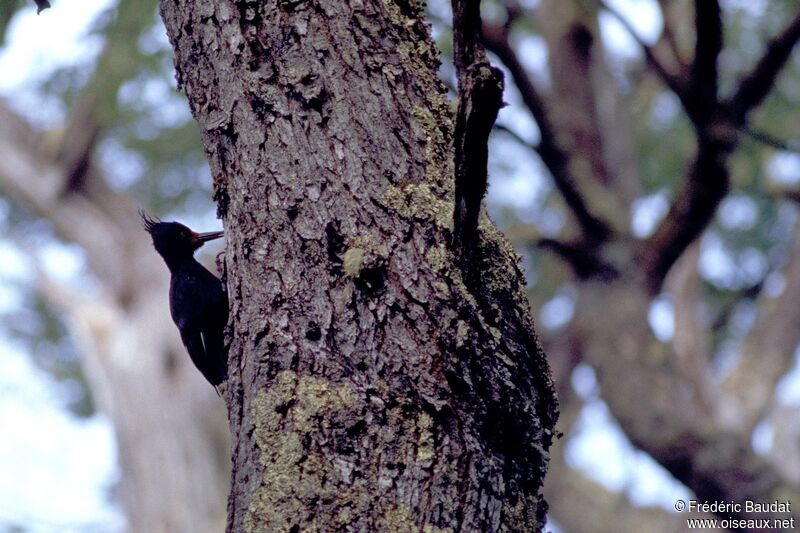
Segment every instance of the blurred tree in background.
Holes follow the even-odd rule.
[[[157,2],[121,1],[112,5],[96,22],[93,31],[101,44],[96,54],[55,72],[40,85],[38,99],[0,102],[0,150],[5,158],[0,173],[9,238],[32,257],[32,265],[40,265],[41,249],[54,239],[78,246],[85,265],[84,279],[73,285],[60,282],[58,265],[50,272],[37,267],[37,286],[30,291],[37,318],[28,310],[8,316],[4,323],[29,338],[36,361],[87,383],[97,409],[109,416],[115,428],[121,475],[118,493],[132,531],[218,531],[223,529],[229,472],[228,432],[223,405],[191,365],[167,312],[168,277],[138,219],[137,207],[142,204],[154,214],[180,217],[197,226],[211,211],[208,195],[208,173],[199,145],[199,135],[182,98],[173,90],[171,52],[157,17]],[[51,355],[56,349],[40,350],[42,336],[61,346],[65,328],[50,326],[54,312],[64,319],[74,349],[58,358]],[[41,109],[47,101],[55,101],[54,111],[43,116]],[[84,414],[91,408],[86,396],[77,402]]]
[[[701,500],[800,500],[800,417],[789,393],[800,333],[800,241],[796,229],[800,150],[800,61],[793,48],[800,35],[800,10],[791,0],[661,0],[600,3],[594,0],[526,0],[518,2],[484,2],[484,38],[497,63],[507,69],[507,102],[492,141],[490,211],[524,255],[538,327],[558,382],[563,438],[555,448],[545,488],[553,520],[568,531],[665,531],[686,529],[683,520],[660,506],[642,507],[635,493],[616,493],[570,461],[568,452],[580,440],[588,412],[601,401],[635,448],[648,455]],[[55,376],[89,385],[74,401],[76,412],[106,411],[116,427],[121,467],[120,493],[132,531],[217,531],[222,527],[227,483],[227,431],[222,406],[191,367],[167,315],[165,270],[153,253],[135,215],[138,204],[157,214],[205,224],[211,215],[210,178],[186,103],[173,89],[171,52],[156,14],[156,1],[114,3],[93,25],[100,50],[40,81],[35,97],[0,100],[0,208],[8,242],[37,265],[37,283],[20,286],[27,300],[23,310],[6,310],[1,326],[27,343],[36,361]],[[69,243],[86,264],[77,287],[40,268],[45,248],[57,242]],[[450,48],[448,5],[437,0],[428,7],[445,57]],[[25,2],[5,1],[0,12],[1,36],[18,9],[33,9]],[[452,69],[445,60],[443,77],[452,80]]]

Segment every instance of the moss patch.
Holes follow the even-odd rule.
[[[535,516],[531,516],[531,511],[537,509],[539,505],[538,499],[536,495],[529,494],[525,495],[520,494],[513,505],[507,498],[504,502],[502,510],[503,516],[501,523],[501,532],[528,531],[536,525],[536,520]]]
[[[433,435],[431,431],[433,424],[432,418],[426,413],[421,413],[417,420],[417,431],[419,436],[417,452],[417,460],[421,462],[429,462],[434,457],[434,446]]]
[[[381,427],[378,439],[365,449],[377,462],[351,462],[348,455],[339,455],[330,448],[354,419],[364,418],[363,405],[350,385],[338,386],[324,379],[299,375],[289,370],[277,375],[272,387],[259,391],[254,401],[255,430],[253,435],[263,470],[260,486],[253,492],[244,521],[244,531],[248,533],[267,531],[316,531],[330,528],[393,532],[420,532],[420,519],[409,506],[396,502],[404,494],[392,492],[397,469],[385,465],[402,461],[419,476],[429,471],[436,455],[434,436],[435,420],[423,411],[410,412],[401,405],[385,410],[386,424]],[[438,472],[456,472],[456,466],[442,460],[436,467]],[[423,525],[423,532],[438,533],[448,531],[432,525]],[[368,483],[354,483],[351,475],[354,467],[360,471],[358,478]]]
[[[407,218],[432,221],[440,227],[452,229],[453,203],[444,201],[435,195],[427,183],[420,184],[409,184],[402,188],[389,186],[382,196],[381,202],[388,208]]]
[[[439,95],[440,100],[435,98],[432,103],[435,111],[422,107],[415,107],[414,116],[421,131],[421,139],[425,144],[426,178],[436,191],[450,195],[454,194],[454,168],[451,133],[453,129],[452,122],[452,109],[449,103],[443,95]]]

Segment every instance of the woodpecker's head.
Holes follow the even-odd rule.
[[[223,237],[223,231],[200,233],[194,232],[184,225],[177,222],[165,222],[150,217],[141,210],[140,215],[143,221],[145,230],[151,235],[154,247],[169,265],[192,257],[194,251],[201,247],[205,242]]]

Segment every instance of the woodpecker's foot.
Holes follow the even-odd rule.
[[[223,401],[227,404],[227,380],[226,380],[221,383],[220,384],[215,386],[215,389],[219,397],[221,397]]]
[[[223,250],[216,255],[215,260],[216,269],[224,287],[225,287],[227,279],[227,273],[225,259],[225,251]]]

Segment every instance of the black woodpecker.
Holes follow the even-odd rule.
[[[146,231],[151,235],[154,247],[167,264],[171,275],[169,298],[171,315],[180,332],[182,340],[193,362],[207,380],[216,388],[227,378],[227,349],[224,344],[224,331],[228,318],[228,300],[221,281],[193,258],[194,252],[206,242],[223,236],[223,232],[196,233],[178,222],[164,222],[148,217],[144,212],[140,212]]]

